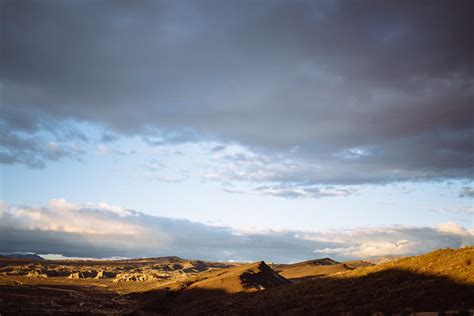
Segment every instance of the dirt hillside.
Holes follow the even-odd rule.
[[[193,289],[197,288],[204,289],[221,289],[226,291],[229,293],[234,293],[244,291],[254,291],[269,288],[280,285],[288,284],[289,282],[284,278],[274,271],[262,261],[258,263],[254,263],[237,267],[210,272],[202,275],[201,279],[191,285],[188,289]]]
[[[405,258],[370,267],[364,267],[330,276],[326,276],[281,287],[277,287],[253,293],[241,293],[230,296],[192,303],[186,309],[194,314],[230,314],[234,315],[257,314],[299,314],[314,313],[319,314],[349,312],[356,314],[369,314],[375,312],[382,312],[386,314],[405,314],[413,312],[436,312],[461,311],[465,313],[469,310],[474,311],[474,247],[459,249],[445,249],[419,256]],[[177,309],[177,315],[184,310]]]

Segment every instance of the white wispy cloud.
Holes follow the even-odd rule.
[[[177,168],[173,166],[169,167],[166,163],[157,159],[151,159],[144,167],[144,177],[151,181],[155,181],[169,183],[179,183],[184,181],[189,178],[189,172],[181,168]]]
[[[211,163],[203,179],[221,182],[224,191],[232,193],[254,193],[292,199],[299,198],[315,198],[348,196],[355,192],[353,188],[346,186],[335,187],[321,184],[316,179],[320,172],[320,166],[316,164],[293,157],[292,151],[271,156],[255,152],[248,148],[238,145],[223,146],[219,145],[211,148],[210,152],[212,156]]]
[[[459,206],[455,207],[444,207],[440,208],[432,207],[427,208],[431,211],[447,213],[461,214],[466,215],[474,215],[474,207],[472,206]]]

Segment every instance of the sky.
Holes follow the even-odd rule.
[[[0,253],[25,252],[68,257],[102,258],[176,255],[206,260],[267,261],[290,262],[328,256],[339,259],[415,254],[443,247],[460,247],[474,245],[474,6],[472,1],[215,1],[29,1],[0,1]]]

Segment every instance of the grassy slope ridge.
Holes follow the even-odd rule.
[[[400,259],[379,264],[374,266],[352,271],[344,275],[347,277],[356,277],[365,276],[369,274],[391,269],[400,269],[419,274],[450,277],[453,281],[470,284],[474,284],[474,247],[459,249],[442,249],[419,256],[407,257]]]
[[[366,267],[312,280],[252,293],[240,293],[235,295],[192,303],[183,309],[173,311],[177,314],[185,312],[189,314],[261,314],[278,312],[291,314],[312,312],[321,313],[329,313],[349,311],[363,314],[376,311],[391,313],[398,313],[406,311],[441,311],[474,309],[474,247],[459,249],[443,249],[419,256],[405,258],[374,266]]]

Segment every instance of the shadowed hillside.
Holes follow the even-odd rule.
[[[388,313],[397,313],[413,311],[461,311],[474,308],[474,248],[440,250],[421,256],[405,258],[378,266],[362,268],[333,276],[329,276],[254,293],[243,293],[214,300],[196,302],[185,309],[174,310],[176,314],[192,311],[187,314],[271,314],[275,313],[296,314],[315,312],[319,313],[352,312],[363,314],[378,311]]]
[[[254,293],[242,293],[218,299],[196,302],[184,308],[178,308],[172,312],[177,315],[184,314],[220,314],[227,313],[233,315],[260,314],[297,314],[313,312],[321,313],[350,312],[364,314],[375,312],[394,313],[432,311],[461,311],[474,308],[474,286],[455,282],[447,277],[424,275],[397,269],[390,269],[359,277],[349,278],[326,277]]]

